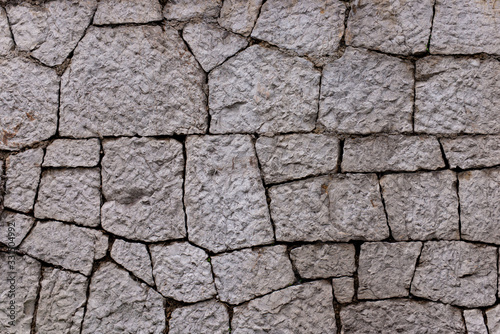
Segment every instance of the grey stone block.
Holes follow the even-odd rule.
[[[260,11],[262,0],[227,0],[223,2],[218,21],[221,27],[246,36],[250,35]]]
[[[222,0],[178,0],[174,1],[167,1],[164,8],[163,13],[164,17],[168,20],[186,21],[194,18],[198,18],[213,19],[219,16],[220,9],[222,5]]]
[[[442,145],[446,156],[449,162],[451,168],[459,168],[464,169],[490,167],[496,165],[500,165],[500,136],[461,136],[453,139],[447,138],[439,139]]]
[[[488,334],[488,330],[484,321],[484,317],[482,311],[478,309],[473,309],[469,310],[464,310],[463,313],[468,334]]]
[[[47,146],[43,164],[44,167],[96,167],[100,160],[100,142],[96,137],[91,139],[83,140],[57,139]]]
[[[26,215],[5,210],[3,210],[0,215],[0,242],[12,248],[18,246],[29,232],[35,221],[33,217]]]
[[[215,333],[219,334],[230,333],[229,314],[224,304],[212,300],[191,305],[175,309],[172,314],[169,324],[169,333],[172,334],[199,333]]]
[[[333,278],[331,282],[332,282],[332,286],[334,293],[335,299],[340,303],[351,303],[353,300],[355,294],[355,290],[354,281],[353,277],[340,277],[336,278]]]
[[[150,285],[154,286],[154,283],[152,271],[152,266],[148,250],[144,244],[127,242],[120,239],[116,239],[113,244],[110,254],[111,258],[116,262]]]
[[[101,0],[98,4],[98,6],[94,16],[93,23],[98,25],[107,24],[138,23],[145,23],[153,21],[160,21],[163,17],[161,10],[161,6],[158,0],[144,0],[140,1],[132,0]]]

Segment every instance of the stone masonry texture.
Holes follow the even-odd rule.
[[[0,0],[0,334],[345,334],[500,334],[500,3],[494,0]]]

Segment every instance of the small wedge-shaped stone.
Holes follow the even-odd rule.
[[[188,137],[186,144],[187,155],[185,189],[185,195],[184,200],[186,207],[189,240],[213,252],[218,252],[269,243],[273,241],[273,231],[269,215],[265,194],[251,137],[238,135],[218,136]]]
[[[459,241],[431,241],[424,244],[417,268],[412,282],[411,293],[415,296],[454,305],[466,307],[481,307],[493,305],[496,301],[497,279],[497,249],[491,246],[477,245]]]
[[[5,10],[2,8],[0,8],[0,55],[4,56],[7,55],[14,45],[14,43],[11,36],[11,32],[9,26],[9,24]]]
[[[0,215],[0,242],[12,248],[17,247],[22,241],[27,234],[29,232],[35,221],[33,217],[5,210],[3,210]]]
[[[184,211],[182,202],[183,190],[182,192],[184,161],[181,144],[174,139],[129,138],[121,138],[116,140],[107,140],[103,141],[104,155],[102,162],[102,191],[106,201],[102,208],[102,224],[104,229],[112,233],[126,238],[150,242],[182,238],[186,236]]]
[[[229,315],[226,307],[221,303],[212,300],[191,305],[179,308],[174,310],[169,321],[169,334],[202,333],[226,334],[230,332]]]
[[[93,139],[82,140],[58,139],[52,142],[47,148],[43,163],[43,167],[95,167],[99,163],[100,157],[100,144],[98,139],[92,138]]]
[[[446,138],[440,139],[446,156],[449,162],[451,168],[459,168],[463,169],[489,167],[497,165],[500,165],[500,136],[463,136],[452,139]]]
[[[484,317],[482,311],[478,309],[472,309],[470,310],[463,310],[463,314],[468,334],[489,334],[487,329],[484,321]],[[491,333],[496,333],[492,331]]]
[[[90,285],[90,293],[82,329],[82,334],[102,334],[137,333],[160,334],[165,332],[165,313],[163,305],[164,299],[159,293],[150,288],[145,284],[134,281],[127,272],[108,262],[100,266],[93,276]]]
[[[222,5],[222,0],[176,0],[174,1],[168,1],[165,5],[163,13],[164,17],[168,20],[172,20],[185,21],[195,18],[200,18],[213,19],[219,16],[220,9]]]
[[[500,305],[498,305],[493,308],[486,311],[487,323],[488,329],[490,334],[493,334],[500,333]]]
[[[161,6],[158,0],[144,0],[140,1],[134,0],[101,0],[98,4],[98,6],[94,16],[93,23],[98,25],[105,24],[139,23],[145,23],[153,21],[158,21],[162,20]]]
[[[211,118],[210,132],[215,133],[232,133],[236,132],[253,133],[278,133],[287,132],[310,131],[314,129],[317,114],[320,74],[314,67],[312,63],[302,58],[290,56],[276,50],[254,45],[240,53],[210,73],[209,78],[209,103]]]
[[[341,167],[342,171],[347,172],[372,172],[395,171],[415,171],[423,169],[432,170],[445,167],[438,140],[434,137],[426,136],[381,135],[374,136],[346,139],[344,147],[343,159]]]
[[[408,132],[412,130],[413,93],[414,83],[412,64],[398,58],[360,49],[348,48],[341,58],[325,66],[321,83],[321,95],[318,120],[325,128],[341,133],[352,133],[365,134],[381,132]]]
[[[102,28],[91,27],[76,49],[70,65],[62,77],[61,88],[60,135],[74,137],[116,136],[137,134],[144,136],[195,133],[205,132],[207,126],[206,97],[204,91],[205,74],[187,48],[175,29],[167,27],[164,32],[160,26],[122,26]]]
[[[251,301],[247,304],[235,308],[231,326],[233,334],[258,333],[336,333],[336,324],[334,311],[332,302],[333,298],[331,285],[326,281],[316,281],[294,286],[275,292],[263,297]]]
[[[353,277],[340,277],[336,278],[333,278],[331,282],[332,282],[332,286],[334,293],[335,299],[340,303],[351,303],[353,300],[355,294],[355,290],[354,281]]]
[[[283,288],[293,283],[295,279],[291,263],[286,253],[286,246],[282,245],[255,249],[246,249],[212,257],[212,263],[219,299],[232,304],[239,304],[243,302],[268,293],[275,290]]]
[[[126,269],[133,273],[134,275],[143,280],[150,285],[154,285],[153,275],[152,274],[152,266],[148,251],[144,244],[127,242],[120,239],[114,241],[110,254],[114,261],[121,265]]]
[[[84,34],[86,29],[90,24],[97,5],[96,0],[58,0],[46,2],[40,5],[30,5],[29,3],[7,6],[7,12],[13,35],[19,49],[25,51],[32,51],[31,54],[45,64],[49,66],[60,65],[74,49]]]
[[[218,21],[221,27],[246,36],[250,35],[260,11],[262,0],[225,0],[220,12],[220,16]]]

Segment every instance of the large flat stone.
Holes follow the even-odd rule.
[[[93,19],[93,24],[101,25],[104,24],[140,23],[145,23],[153,21],[160,21],[163,17],[161,10],[161,5],[158,0],[144,0],[140,1],[132,0],[100,0]]]
[[[0,215],[0,242],[11,248],[17,247],[22,241],[28,233],[36,220],[33,217],[26,215],[6,210],[3,210]]]
[[[12,39],[9,24],[6,13],[4,8],[0,8],[0,55],[4,56],[9,54],[9,53],[12,49],[14,47],[14,43]]]
[[[500,136],[461,136],[453,139],[447,138],[439,139],[442,145],[446,156],[449,162],[451,168],[459,168],[463,169],[489,167],[497,165],[500,165]]]
[[[153,279],[151,259],[145,244],[127,242],[116,238],[111,249],[110,255],[113,260],[131,272],[136,276],[152,286],[155,284]]]
[[[224,304],[214,301],[207,301],[175,309],[172,313],[171,318],[169,321],[169,333],[172,334],[199,333],[216,333],[225,334],[230,333],[229,314]]]
[[[164,16],[167,20],[171,20],[186,21],[194,18],[198,18],[213,19],[219,16],[220,9],[222,5],[222,0],[177,0],[175,1],[167,1],[164,8],[163,12]]]
[[[223,3],[218,21],[221,27],[246,36],[250,35],[260,11],[263,0],[225,0]]]
[[[93,167],[97,166],[100,160],[100,151],[101,149],[99,140],[96,137],[91,139],[81,140],[61,139],[57,139],[47,146],[43,164],[44,167]]]

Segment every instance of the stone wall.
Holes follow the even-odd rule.
[[[0,200],[0,333],[302,333],[500,333],[499,275],[500,213],[500,5],[494,0],[352,0],[166,0],[0,1]]]

